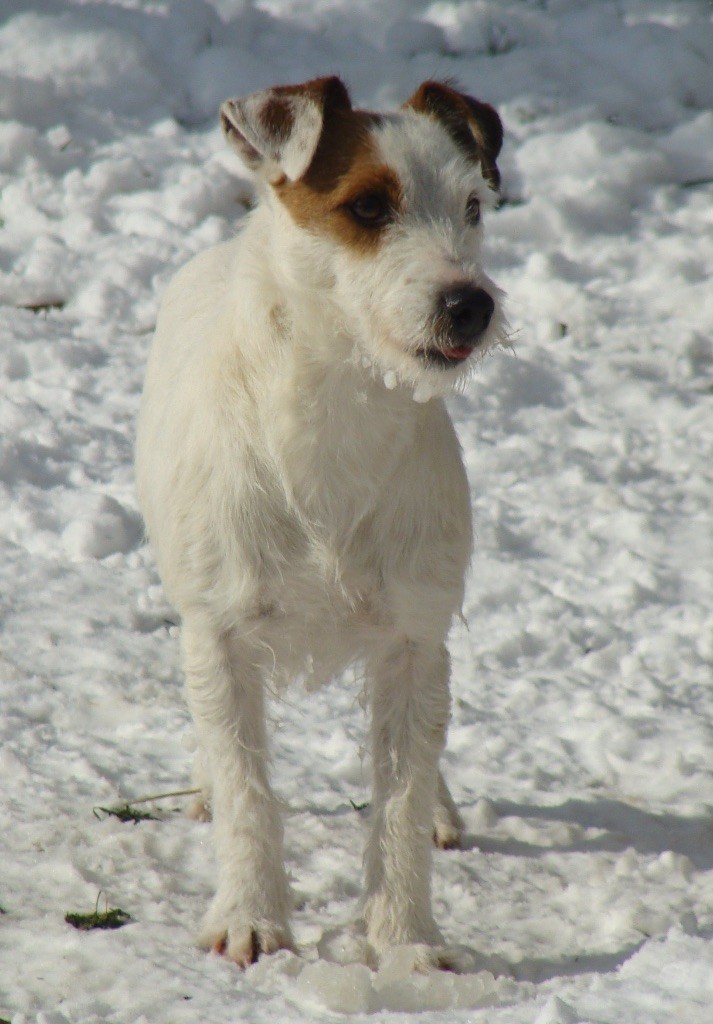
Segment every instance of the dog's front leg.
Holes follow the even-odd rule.
[[[212,789],[213,825],[218,867],[217,891],[203,923],[199,944],[220,952],[244,967],[256,960],[260,953],[293,946],[288,923],[289,889],[282,861],[282,825],[279,805],[270,788],[267,770],[267,740],[265,724],[263,684],[259,668],[233,637],[218,635],[202,617],[183,621],[183,642],[188,695]]]
[[[415,943],[440,946],[443,940],[432,916],[430,890],[431,853],[438,786],[438,760],[444,744],[449,711],[449,658],[444,645],[399,639],[372,657],[368,666],[372,701],[372,747],[374,772],[373,825],[365,856],[366,882],[364,914],[369,942],[378,954],[390,945]]]

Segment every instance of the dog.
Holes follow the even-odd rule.
[[[457,846],[463,824],[438,767],[449,718],[448,628],[461,609],[472,542],[469,491],[458,442],[442,397],[463,385],[484,353],[506,339],[502,294],[481,267],[482,218],[497,202],[502,126],[497,111],[446,83],[427,81],[394,113],[355,109],[340,78],[324,77],[298,85],[276,87],[223,103],[220,115],[224,136],[259,183],[259,199],[235,238],[196,257],[172,279],[163,301],[148,365],[138,425],[136,472],[139,502],[167,595],[179,612],[188,701],[198,736],[196,771],[204,808],[211,807],[218,868],[217,890],[204,919],[199,943],[246,967],[262,954],[293,946],[280,809],[268,778],[265,690],[299,677],[317,686],[352,664],[361,664],[371,711],[373,794],[360,917],[365,946],[376,962],[389,947],[416,944],[427,966],[453,967],[453,958],[431,914],[431,845]]]

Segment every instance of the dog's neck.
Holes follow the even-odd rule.
[[[315,260],[304,231],[291,233],[281,224],[275,225],[274,211],[257,208],[248,227],[253,243],[263,243],[268,232],[269,244],[252,250],[271,254],[261,269],[261,295],[270,297],[261,314],[272,337],[269,354],[260,362],[260,390],[268,400],[260,403],[260,428],[283,481],[289,484],[291,501],[304,508],[312,522],[320,521],[330,530],[346,533],[374,506],[413,439],[419,418],[428,415],[427,407],[414,403],[411,388],[388,389],[377,369],[364,362],[357,337],[353,336],[337,303],[331,299],[328,273]],[[304,274],[310,275],[309,287],[305,287]],[[345,494],[350,496],[350,505],[345,504]]]
[[[345,360],[326,359],[321,344],[316,346],[312,336],[297,332],[291,337],[283,371],[272,380],[269,421],[265,426],[270,448],[284,481],[289,481],[292,500],[305,509],[311,522],[322,522],[328,531],[348,535],[376,503],[397,467],[406,447],[412,443],[418,417],[426,415],[425,407],[416,405],[406,391],[388,391],[382,382],[349,353]],[[348,351],[353,342],[333,324],[332,345]]]

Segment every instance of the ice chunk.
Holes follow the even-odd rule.
[[[359,934],[352,929],[337,928],[324,933],[317,947],[320,957],[325,960],[344,965],[354,963],[367,963],[369,951],[366,935]],[[344,742],[344,738],[340,736],[340,742]]]
[[[490,972],[484,971],[472,974],[460,974],[437,970],[422,972],[430,951],[427,947],[420,945],[402,945],[386,952],[373,983],[382,1008],[400,1012],[462,1008],[477,1008],[495,1005],[514,991],[516,987],[509,979],[496,980]]]
[[[331,1010],[344,1013],[370,1012],[375,1008],[370,969],[362,964],[339,965],[320,960],[309,964],[304,968],[299,978],[299,987],[303,992]]]
[[[381,1006],[385,1009],[404,1012],[413,1011],[481,1008],[496,1005],[502,1000],[499,985],[489,972],[465,975],[460,975],[444,971],[433,971],[426,974],[412,972],[406,976],[389,982],[378,988]],[[514,988],[513,982],[504,982],[508,988]]]
[[[249,975],[251,980],[263,984],[270,984],[280,977],[297,978],[303,971],[303,961],[295,954],[288,950],[280,950],[269,956],[260,957],[256,963],[250,967]]]

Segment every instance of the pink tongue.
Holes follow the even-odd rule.
[[[462,360],[468,357],[472,351],[472,347],[456,347],[443,350],[443,353],[447,358],[452,359]]]

